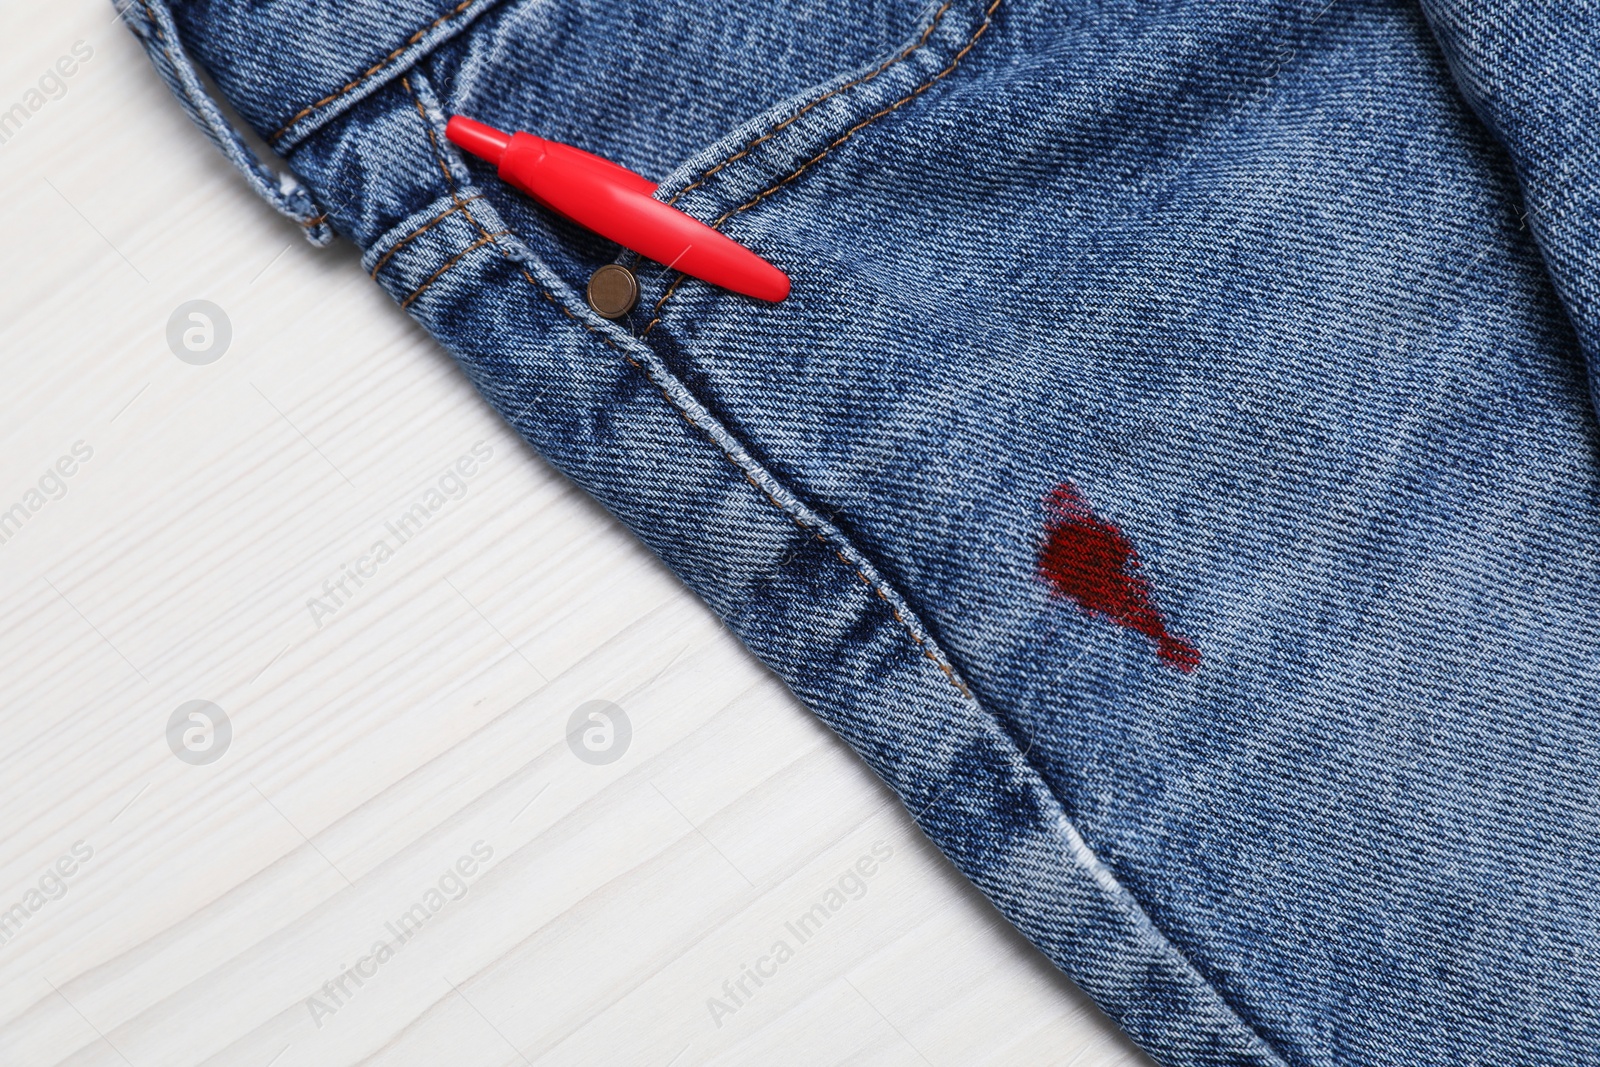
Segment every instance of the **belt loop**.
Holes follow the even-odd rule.
[[[230,122],[206,88],[195,65],[183,47],[167,5],[168,0],[112,0],[123,20],[142,42],[157,69],[191,117],[245,177],[255,191],[278,211],[299,224],[312,244],[322,246],[331,242],[334,233],[327,221],[327,214],[320,209],[302,183],[290,172],[281,172],[264,163]]]

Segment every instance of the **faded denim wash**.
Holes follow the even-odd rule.
[[[377,282],[441,341],[513,427],[657,551],[899,794],[927,833],[1018,927],[1163,1064],[1567,1064],[1600,1062],[1600,438],[1589,383],[1600,383],[1600,13],[1592,6],[1372,0],[1132,3],[1124,0],[847,0],[826,4],[667,0],[137,0],[124,13],[186,105],[269,199],[317,240],[352,239]],[[581,298],[589,274],[619,249],[536,208],[442,138],[454,112],[582,146],[662,182],[659,194],[752,247],[793,277],[790,300],[763,306],[640,262],[641,304],[624,322],[599,320]],[[196,63],[299,176],[286,184],[255,159],[206,98]]]

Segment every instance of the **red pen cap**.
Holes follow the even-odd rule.
[[[462,116],[454,116],[449,120],[446,131],[448,139],[462,149],[479,158],[498,166],[511,140],[510,136],[490,126]]]

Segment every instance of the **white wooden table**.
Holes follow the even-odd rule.
[[[0,10],[0,106],[40,104],[0,147],[0,383],[0,709],[7,739],[0,768],[0,1063],[99,1065],[897,1063],[1140,1063],[1125,1040],[922,837],[890,793],[643,548],[509,432],[436,345],[364,276],[347,244],[319,252],[256,199],[179,108],[103,2],[12,3]],[[213,302],[232,329],[225,351],[199,327],[181,360],[166,337],[173,310],[195,298]],[[569,718],[591,700],[632,735],[590,738],[610,763],[581,760],[567,740]],[[429,517],[400,531],[389,524],[420,501]],[[71,77],[39,80],[79,46]]]

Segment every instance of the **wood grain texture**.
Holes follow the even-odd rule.
[[[4,715],[0,933],[0,1063],[11,1065],[822,1064],[1117,1064],[1141,1062],[1126,1041],[974,891],[919,833],[892,795],[611,518],[534,456],[475,394],[449,358],[363,275],[348,245],[317,252],[263,205],[185,117],[106,5],[76,0],[0,11],[0,108],[20,99],[80,40],[94,52],[0,149],[2,395],[0,508],[23,507],[0,548],[0,715]],[[180,361],[166,342],[168,315],[192,298],[215,302],[233,328],[227,352],[207,366]],[[621,758],[599,766],[577,758],[566,735],[574,709],[596,699],[622,708],[633,734]],[[168,744],[169,717],[196,699],[222,709],[233,735],[219,759],[191,765]],[[381,540],[391,552],[356,582],[344,572]],[[389,525],[420,500],[429,517],[402,540]],[[470,478],[444,476],[477,447]]]

